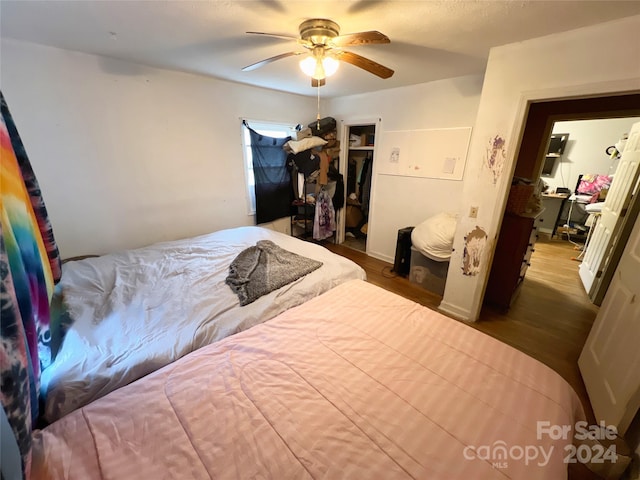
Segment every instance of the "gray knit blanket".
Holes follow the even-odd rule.
[[[268,293],[292,282],[308,274],[322,266],[322,262],[316,261],[288,251],[278,246],[270,240],[260,240],[257,244],[242,251],[232,262],[229,268],[229,274],[226,279],[226,283],[239,298],[241,307],[253,302],[260,297]]]

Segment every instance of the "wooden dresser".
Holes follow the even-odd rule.
[[[504,217],[497,244],[486,290],[484,299],[485,303],[495,306],[506,311],[514,300],[524,279],[534,248],[538,233],[536,222],[541,212],[529,215],[525,214],[521,215],[506,213]]]

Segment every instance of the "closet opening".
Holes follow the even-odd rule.
[[[361,122],[343,126],[343,145],[345,145],[343,158],[345,158],[343,175],[345,179],[345,205],[343,217],[339,223],[340,234],[337,242],[358,251],[367,252],[367,243],[371,213],[371,198],[376,140],[377,122]]]

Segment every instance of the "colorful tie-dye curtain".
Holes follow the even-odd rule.
[[[38,417],[38,402],[41,356],[46,356],[51,333],[50,326],[49,304],[54,284],[60,277],[60,259],[39,187],[23,145],[3,96],[0,91],[2,120],[0,127],[0,358],[0,400],[22,456],[22,469],[24,478],[29,478],[32,428]]]

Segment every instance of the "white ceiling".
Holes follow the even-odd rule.
[[[519,1],[447,0],[443,1],[317,0],[312,2],[295,0],[143,1],[28,1],[0,0],[0,34],[4,37],[123,59],[146,65],[202,74],[232,81],[307,95],[315,95],[316,91],[296,65],[300,57],[289,57],[250,72],[241,72],[242,67],[281,53],[301,49],[291,40],[245,34],[249,30],[298,36],[298,24],[309,18],[329,18],[341,25],[341,34],[378,29],[392,40],[390,44],[353,47],[347,49],[396,70],[392,78],[384,80],[345,63],[321,91],[322,97],[334,97],[414,84],[475,73],[482,73],[491,47],[603,22],[640,13],[640,1],[590,1]]]

